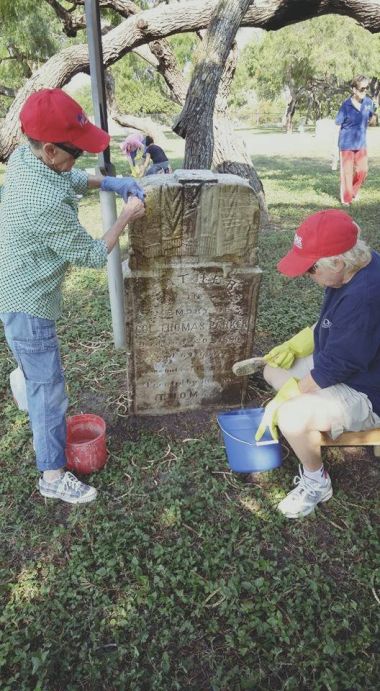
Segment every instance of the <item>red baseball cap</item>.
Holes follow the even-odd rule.
[[[79,104],[61,89],[43,89],[30,95],[24,104],[20,112],[21,129],[28,136],[38,141],[54,143],[60,142],[70,144],[85,151],[96,153],[103,151],[109,145],[110,135],[105,131],[89,122],[88,118]]]
[[[360,231],[359,227],[353,220],[350,215],[342,211],[334,209],[328,209],[316,213],[306,218],[295,233],[293,247],[280,261],[277,265],[277,269],[282,273],[288,276],[293,277],[301,275],[314,265],[321,258],[339,255],[349,250],[356,244]]]

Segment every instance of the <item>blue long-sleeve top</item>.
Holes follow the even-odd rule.
[[[340,126],[338,146],[340,150],[358,150],[367,146],[366,139],[366,134],[369,121],[376,110],[376,104],[367,96],[365,96],[358,110],[354,105],[351,98],[346,99],[342,105],[336,117],[335,123]]]
[[[350,281],[338,289],[330,288],[326,289],[319,319],[314,332],[314,366],[311,372],[313,379],[322,389],[339,383],[343,383],[368,395],[376,414],[380,415],[380,255],[373,251],[370,263],[356,273]]]

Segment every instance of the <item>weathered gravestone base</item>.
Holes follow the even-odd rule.
[[[241,404],[244,400],[246,382],[234,377],[231,370],[233,362],[251,356],[261,270],[255,266],[259,209],[255,194],[246,181],[231,175],[215,175],[207,171],[178,171],[172,175],[157,175],[143,179],[147,198],[147,212],[145,217],[132,225],[129,240],[130,260],[124,263],[128,348],[128,393],[133,414],[161,414],[205,407]]]

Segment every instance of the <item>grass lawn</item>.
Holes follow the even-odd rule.
[[[132,691],[186,689],[194,691],[229,691],[273,689],[292,691],[374,691],[380,688],[380,517],[379,494],[380,464],[367,449],[325,450],[335,489],[334,498],[306,520],[292,522],[277,514],[274,507],[289,489],[298,463],[285,447],[283,468],[261,475],[253,485],[228,471],[224,451],[212,415],[204,433],[171,434],[157,424],[157,431],[131,430],[126,414],[125,385],[125,353],[113,351],[106,271],[72,270],[66,283],[64,316],[58,325],[70,399],[70,412],[99,412],[108,421],[108,465],[91,479],[100,492],[94,505],[76,507],[44,500],[35,488],[37,478],[27,417],[16,409],[9,393],[8,376],[14,365],[3,340],[0,352],[1,387],[0,488],[0,688],[4,691]],[[327,153],[311,135],[274,135],[254,133],[247,137],[253,161],[264,185],[271,218],[271,228],[260,235],[259,265],[264,269],[255,345],[257,352],[283,340],[316,318],[322,293],[306,279],[288,280],[276,273],[275,264],[290,246],[294,229],[305,216],[324,207],[338,207],[338,173],[330,171]],[[369,178],[352,213],[370,244],[380,250],[377,215],[380,204],[380,155],[372,157]],[[81,201],[81,219],[94,236],[102,233],[97,192]],[[168,136],[168,153],[175,168],[180,165],[182,143]],[[252,402],[268,397],[260,379],[251,378]],[[378,152],[379,132],[370,131],[370,151]],[[116,139],[113,152],[118,173],[124,170]],[[88,168],[96,164],[89,156],[81,163]]]

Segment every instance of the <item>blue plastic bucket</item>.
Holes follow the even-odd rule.
[[[281,446],[278,440],[274,440],[267,429],[260,442],[255,442],[255,435],[261,421],[264,412],[264,408],[249,408],[231,411],[217,415],[217,420],[222,432],[229,466],[233,471],[248,473],[253,472],[268,471],[280,466],[282,462]]]

